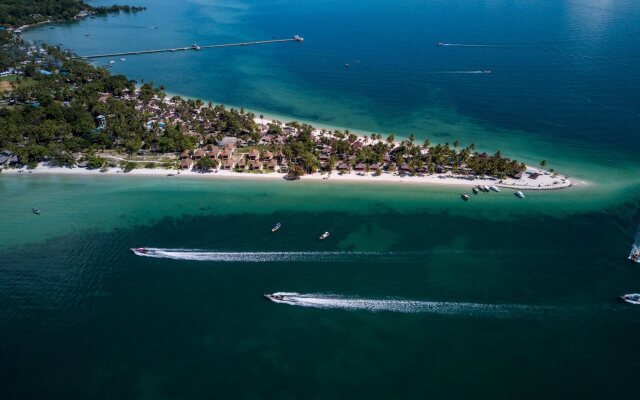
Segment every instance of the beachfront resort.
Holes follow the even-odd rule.
[[[2,46],[12,50],[3,61],[3,89],[0,101],[0,118],[3,123],[0,132],[0,167],[10,172],[70,169],[100,170],[104,173],[137,171],[141,169],[175,172],[202,176],[228,173],[296,179],[366,180],[453,184],[485,184],[524,189],[556,189],[571,186],[571,181],[552,170],[545,170],[546,160],[535,168],[505,156],[499,150],[492,154],[477,149],[475,144],[462,145],[458,140],[448,143],[417,142],[413,134],[400,141],[392,134],[357,134],[345,129],[318,129],[308,124],[294,121],[285,123],[246,111],[166,94],[164,87],[148,83],[139,84],[121,75],[112,75],[107,68],[96,68],[71,53],[52,46],[28,44],[9,32],[1,32]]]

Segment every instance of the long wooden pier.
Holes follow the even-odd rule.
[[[191,50],[196,51],[203,49],[221,48],[230,47],[248,46],[257,45],[278,43],[291,42],[297,42],[302,43],[305,39],[302,37],[297,35],[292,38],[286,39],[278,39],[244,42],[223,44],[203,45],[199,45],[195,44],[188,47],[184,47],[160,49],[147,50],[100,54],[85,56],[81,56],[79,58],[88,59],[115,57],[160,53],[166,52],[189,51]]]

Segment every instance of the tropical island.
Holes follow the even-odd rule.
[[[294,121],[285,123],[246,111],[166,94],[164,87],[148,82],[135,82],[121,75],[112,75],[107,68],[97,68],[71,53],[52,46],[28,44],[8,28],[0,32],[0,144],[0,167],[7,172],[32,171],[36,172],[91,171],[113,173],[139,171],[199,176],[229,176],[275,177],[295,180],[301,178],[394,181],[423,183],[484,184],[524,189],[554,189],[571,186],[571,181],[552,170],[544,170],[547,161],[542,161],[539,168],[530,167],[497,151],[492,154],[478,151],[473,143],[463,147],[457,140],[449,143],[416,142],[414,134],[399,142],[392,133],[384,137],[379,134],[359,135],[347,130],[317,129],[308,124]],[[0,21],[5,24],[12,21],[3,17]]]

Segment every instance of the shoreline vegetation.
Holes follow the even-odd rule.
[[[12,32],[0,31],[0,45],[9,50],[0,59],[0,167],[7,173],[25,171],[40,173],[45,172],[128,173],[140,175],[163,174],[189,176],[251,176],[256,178],[317,179],[336,181],[367,181],[439,184],[489,185],[517,189],[537,190],[566,188],[573,184],[568,178],[546,168],[545,159],[536,168],[506,157],[497,150],[493,155],[478,151],[473,143],[463,148],[459,142],[432,144],[429,139],[417,144],[414,134],[399,142],[393,134],[384,136],[375,133],[365,136],[345,130],[317,129],[310,125],[294,121],[285,123],[246,111],[165,94],[165,87],[132,81],[121,75],[111,75],[108,68],[97,68],[72,54],[48,45],[38,46],[26,43]]]
[[[88,4],[81,0],[5,0],[0,6],[0,26],[4,26],[9,30],[18,33],[27,28],[38,25],[48,23],[79,20],[89,17],[120,13],[121,12],[130,13],[134,13],[146,10],[146,7],[124,5],[100,6],[96,7]]]

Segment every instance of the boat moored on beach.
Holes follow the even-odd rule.
[[[281,228],[281,224],[279,221],[271,230],[271,232],[275,232],[279,230]]]
[[[330,232],[326,231],[328,232],[324,232],[319,238],[319,240],[324,240],[329,237],[330,233]]]
[[[640,263],[640,247],[634,245],[629,255],[628,259],[636,263]]]
[[[628,303],[636,305],[640,305],[640,293],[635,293],[631,294],[626,294],[620,297],[620,300]]]
[[[496,186],[490,186],[489,189],[495,192],[501,192],[501,190]]]
[[[515,196],[519,198],[524,199],[525,197],[524,193],[520,191],[518,191],[514,193]]]

